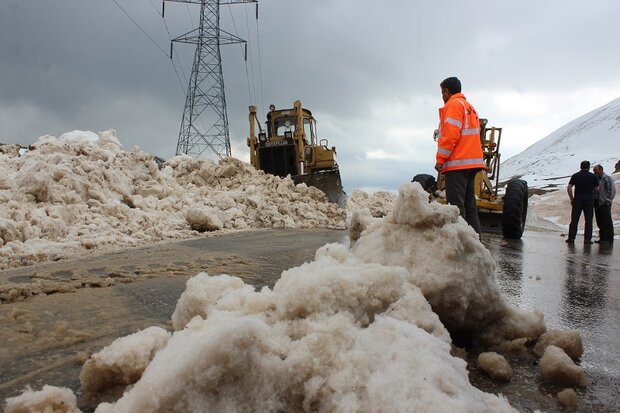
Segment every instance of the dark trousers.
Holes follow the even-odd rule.
[[[594,200],[592,196],[575,196],[572,206],[571,217],[571,222],[570,222],[568,238],[571,240],[575,240],[578,225],[581,214],[583,212],[585,220],[584,241],[591,241],[593,228],[593,218]]]
[[[595,205],[594,209],[596,220],[597,225],[599,229],[599,237],[600,241],[613,242],[614,236],[614,229],[613,222],[611,214],[611,204],[606,204],[602,205]]]
[[[450,171],[445,173],[446,195],[447,202],[458,207],[461,215],[479,235],[481,231],[477,210],[475,196],[475,176],[479,170],[464,170]]]

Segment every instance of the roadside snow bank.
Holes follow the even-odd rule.
[[[153,156],[135,148],[130,151],[123,150],[114,130],[98,133],[75,131],[58,137],[42,136],[31,150],[20,157],[0,152],[0,269],[78,255],[93,249],[129,247],[166,240],[195,237],[202,231],[297,227],[302,228],[344,228],[344,211],[329,202],[321,191],[264,173],[237,159],[227,158],[217,163],[180,156],[168,160],[160,171]]]

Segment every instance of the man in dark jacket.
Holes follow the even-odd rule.
[[[603,168],[600,164],[593,167],[593,171],[599,180],[599,188],[598,195],[595,200],[594,211],[597,224],[599,231],[599,240],[594,242],[601,244],[612,244],[614,239],[614,227],[611,212],[612,201],[615,195],[615,185],[613,179],[604,173]]]
[[[589,172],[590,166],[590,161],[582,161],[580,166],[581,170],[571,176],[567,189],[572,208],[571,213],[571,219],[567,243],[574,243],[577,232],[578,223],[582,212],[585,218],[584,244],[592,244],[593,216],[595,193],[599,188],[599,183],[597,177],[593,173]]]

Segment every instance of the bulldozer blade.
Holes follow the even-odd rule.
[[[346,203],[346,195],[343,189],[340,176],[339,170],[333,169],[310,174],[292,176],[292,178],[295,184],[305,183],[306,185],[315,187],[325,193],[329,201],[337,204],[340,208],[344,208]]]

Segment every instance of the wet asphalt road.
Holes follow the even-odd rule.
[[[80,367],[75,358],[76,352],[95,352],[119,337],[154,324],[170,328],[170,317],[187,279],[201,270],[214,274],[223,272],[239,276],[254,286],[273,285],[283,270],[313,259],[315,250],[327,242],[346,242],[346,231],[314,230],[265,230],[183,241],[153,247],[102,255],[80,260],[59,262],[0,272],[0,279],[20,277],[27,281],[30,273],[55,274],[82,266],[102,274],[118,272],[120,265],[153,270],[145,279],[139,277],[105,288],[85,288],[69,293],[33,297],[23,302],[0,305],[0,339],[16,339],[0,350],[0,400],[19,394],[26,384],[38,389],[44,384],[67,386],[75,391],[84,411],[90,410],[87,402],[81,399],[78,378]],[[497,282],[507,300],[523,310],[542,310],[549,329],[579,329],[584,343],[584,355],[581,361],[589,380],[588,388],[577,391],[583,404],[576,411],[591,412],[616,412],[620,403],[620,363],[617,359],[620,333],[620,240],[614,247],[574,245],[569,247],[558,233],[526,231],[522,240],[504,240],[500,235],[484,234],[482,240],[497,262]],[[470,372],[472,382],[482,390],[504,394],[519,411],[528,412],[538,409],[548,412],[562,411],[554,395],[563,388],[540,383],[535,360],[529,358],[511,360],[516,375],[508,385],[492,382],[474,371]],[[174,271],[158,276],[156,260],[175,263]],[[15,320],[31,323],[26,332]],[[60,319],[72,328],[67,330],[57,325]]]
[[[483,242],[493,255],[497,265],[496,276],[499,287],[507,301],[524,310],[542,310],[548,329],[578,329],[581,333],[585,351],[579,364],[585,368],[589,383],[587,389],[577,391],[583,402],[579,411],[606,412],[620,412],[620,361],[617,356],[620,345],[620,240],[612,246],[584,245],[579,240],[573,245],[565,244],[565,238],[558,233],[526,231],[522,240],[505,240],[500,235],[483,234]],[[538,387],[539,393],[553,394],[563,389],[541,383],[536,375],[525,373],[526,382]],[[538,407],[523,400],[524,412],[537,407],[547,411],[556,411],[557,404],[538,400]],[[507,392],[496,386],[490,386],[495,390]]]

